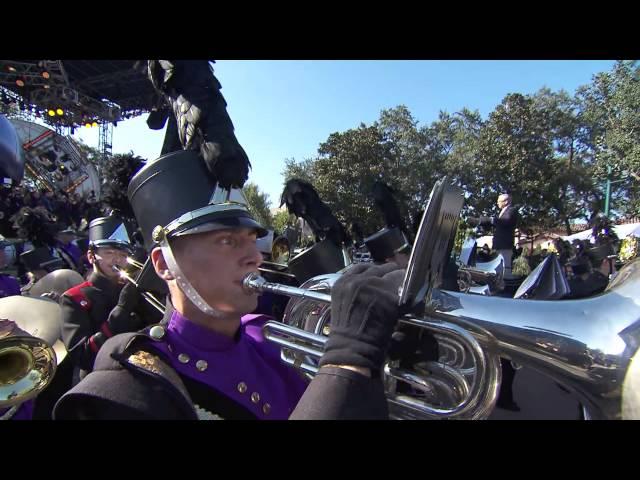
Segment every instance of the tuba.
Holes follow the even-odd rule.
[[[0,320],[0,408],[12,407],[7,416],[9,417],[16,411],[20,404],[38,395],[50,382],[53,378],[57,364],[55,352],[47,343],[38,338],[31,336],[17,327],[13,322],[6,320]]]
[[[437,183],[433,190],[416,239],[398,301],[413,308],[399,322],[428,332],[438,343],[439,358],[435,361],[407,364],[401,360],[388,361],[384,366],[383,377],[391,417],[397,419],[485,419],[495,408],[502,375],[500,357],[538,371],[573,393],[583,405],[588,417],[594,419],[640,418],[640,356],[637,352],[640,341],[640,260],[624,267],[604,293],[596,297],[578,300],[551,301],[514,299],[445,291],[437,288],[443,265],[450,253],[462,200],[461,191],[445,183],[446,179]],[[281,358],[310,377],[314,376],[331,327],[330,293],[341,272],[310,279],[299,288],[269,283],[255,274],[247,276],[243,285],[250,291],[271,291],[292,296],[284,315],[284,323],[269,321],[264,326],[264,337],[281,346]]]

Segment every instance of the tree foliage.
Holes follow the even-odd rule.
[[[270,204],[269,195],[260,191],[259,187],[255,184],[250,182],[243,187],[243,192],[247,202],[248,209],[257,221],[265,228],[269,229],[273,228],[273,219],[270,210]]]
[[[591,83],[579,88],[574,95],[544,88],[533,94],[509,93],[484,120],[477,111],[466,108],[452,114],[441,110],[437,119],[428,125],[420,125],[405,105],[382,111],[377,122],[330,135],[319,147],[317,156],[298,162],[288,158],[283,174],[286,180],[295,177],[312,183],[322,198],[348,228],[353,221],[361,224],[367,235],[382,227],[382,215],[374,209],[370,193],[373,182],[380,180],[402,193],[401,210],[410,225],[425,205],[435,181],[445,175],[465,191],[464,215],[497,215],[496,197],[503,192],[510,192],[521,214],[520,228],[525,230],[561,227],[569,234],[575,221],[593,219],[604,207],[604,183],[610,166],[612,185],[612,208],[615,215],[640,215],[640,71],[636,61],[617,62],[612,71],[595,75]]]

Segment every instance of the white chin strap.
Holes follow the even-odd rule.
[[[207,315],[214,317],[218,317],[223,316],[221,312],[211,307],[200,295],[191,284],[181,270],[174,256],[170,245],[169,244],[168,239],[164,238],[160,244],[163,255],[168,267],[169,271],[176,280],[178,286],[192,303],[202,312]]]

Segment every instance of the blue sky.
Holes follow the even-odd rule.
[[[405,104],[421,126],[437,119],[440,109],[453,113],[465,107],[479,111],[484,119],[508,93],[530,94],[545,86],[555,91],[563,89],[572,94],[578,86],[590,83],[593,74],[610,70],[615,61],[482,61],[245,61],[224,60],[214,64],[215,75],[220,82],[238,138],[248,154],[253,166],[249,179],[269,194],[273,207],[277,206],[283,185],[284,158],[300,160],[315,156],[319,145],[332,133],[355,128],[362,122],[369,124],[378,119],[381,110]],[[137,118],[120,122],[113,132],[113,152],[117,153],[131,151],[147,159],[158,157],[165,131],[152,131],[146,125],[146,115]],[[76,130],[76,136],[90,145],[98,146],[98,129],[83,128]]]

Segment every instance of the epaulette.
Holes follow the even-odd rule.
[[[162,382],[168,387],[165,391],[173,391],[176,398],[184,405],[188,405],[187,410],[193,412],[193,407],[190,395],[177,372],[171,367],[170,360],[165,358],[163,353],[152,348],[152,341],[160,341],[164,334],[164,327],[157,325],[146,328],[140,332],[118,335],[122,339],[114,345],[107,346],[105,353],[110,350],[111,359],[118,361],[121,365],[129,370],[141,372]],[[101,361],[96,358],[96,365],[100,365]],[[158,337],[158,331],[162,331],[162,336]]]
[[[77,285],[66,291],[63,295],[69,297],[75,303],[79,305],[82,309],[87,311],[91,309],[91,302],[86,296],[82,289],[88,286],[94,286],[90,281],[87,281],[78,285]]]

